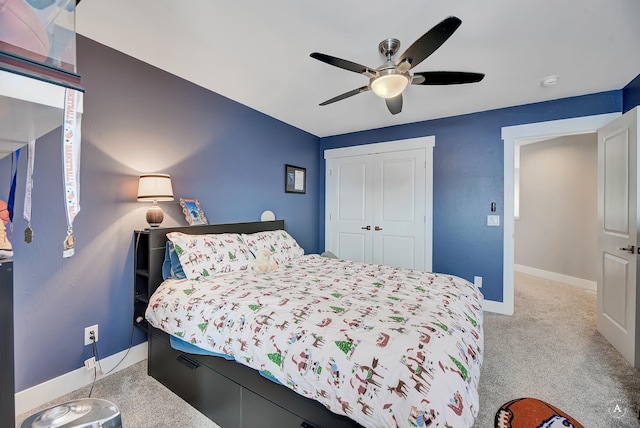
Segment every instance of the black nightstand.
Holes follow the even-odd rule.
[[[0,262],[0,426],[5,427],[15,427],[15,390],[14,367],[14,341],[13,300],[13,261],[3,258]]]
[[[145,312],[149,302],[149,279],[150,275],[149,254],[149,230],[138,230],[134,232],[134,294],[134,317],[133,321],[136,326],[142,329],[146,332],[148,331],[148,324],[145,318]]]

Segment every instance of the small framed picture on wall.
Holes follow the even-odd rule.
[[[285,192],[289,193],[293,193],[306,194],[306,168],[290,165],[286,164],[285,167]]]
[[[197,225],[207,225],[208,221],[204,213],[198,200],[196,199],[186,199],[180,198],[180,204],[183,210],[183,212],[187,221],[190,226]]]

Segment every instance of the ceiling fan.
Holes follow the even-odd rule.
[[[321,53],[315,52],[309,55],[313,58],[333,66],[364,75],[370,79],[368,84],[335,97],[323,102],[320,106],[327,105],[370,90],[380,97],[384,98],[389,111],[393,114],[401,113],[402,107],[402,93],[408,84],[417,85],[445,85],[471,83],[479,82],[484,78],[484,74],[480,73],[452,71],[432,71],[411,73],[411,70],[434,52],[455,32],[462,22],[459,18],[452,16],[445,19],[432,28],[417,40],[403,53],[395,61],[391,58],[396,54],[400,46],[400,41],[394,38],[389,38],[380,42],[378,47],[380,52],[387,60],[378,68],[373,68]]]

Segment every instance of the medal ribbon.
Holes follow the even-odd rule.
[[[25,242],[30,243],[32,239],[31,219],[32,197],[33,180],[32,178],[34,166],[35,148],[35,140],[31,140],[28,144],[28,157],[25,192],[25,197],[23,213],[23,217],[27,223],[27,227],[25,230]]]
[[[19,162],[19,158],[21,149],[17,149],[12,155],[11,168],[11,179],[10,190],[7,203],[7,208],[9,216],[10,226],[10,233],[12,236],[13,228],[13,223],[15,200],[15,196],[17,176],[17,171]]]
[[[64,242],[63,257],[67,258],[74,255],[73,221],[80,210],[80,178],[81,124],[81,116],[77,110],[82,94],[78,91],[67,88],[65,91],[65,104],[64,113],[62,154],[63,162],[63,177],[65,193],[65,206],[68,226],[67,235]]]

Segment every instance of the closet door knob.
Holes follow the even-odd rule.
[[[620,251],[625,251],[630,253],[633,254],[635,253],[635,247],[634,245],[630,245],[630,246],[619,248]]]
[[[377,226],[375,226],[375,231],[380,231],[383,229],[381,227]]]
[[[365,226],[361,227],[361,229],[366,230],[371,230],[371,226],[367,225],[369,226]]]

